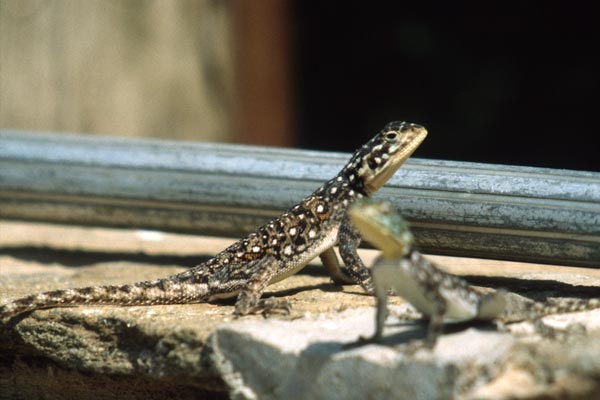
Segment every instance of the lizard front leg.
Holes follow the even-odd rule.
[[[374,290],[376,299],[376,308],[375,331],[372,337],[368,338],[361,336],[358,341],[359,344],[372,343],[377,343],[381,341],[385,322],[388,316],[388,308],[387,306],[390,287],[389,281],[386,281],[386,277],[378,274],[378,265],[384,262],[381,257],[376,260],[372,270],[373,271],[372,278],[374,286]]]
[[[375,332],[373,336],[369,341],[377,342],[381,340],[383,332],[385,321],[388,315],[388,311],[387,304],[389,292],[389,285],[384,282],[377,282],[377,278],[374,274],[373,279],[376,283],[375,288],[376,303],[377,307],[376,311]]]
[[[434,309],[432,314],[428,317],[429,321],[426,339],[415,339],[409,342],[396,347],[397,349],[402,351],[405,355],[411,355],[422,349],[427,349],[431,351],[435,346],[439,337],[443,331],[443,323],[447,308],[447,301],[438,293],[430,293],[427,297],[434,302]]]
[[[232,265],[217,272],[209,281],[209,287],[215,292],[234,292],[239,290],[234,313],[236,315],[246,315],[260,312],[265,316],[277,310],[287,313],[291,312],[291,305],[287,299],[279,299],[275,298],[261,299],[263,292],[278,270],[279,263],[273,256],[266,256],[260,259],[251,261],[244,264]]]
[[[358,254],[357,249],[362,240],[361,236],[359,232],[350,221],[347,215],[342,222],[338,238],[340,255],[344,263],[343,271],[353,278],[355,284],[360,284],[367,293],[373,294],[374,292],[371,275],[368,269],[364,264]]]

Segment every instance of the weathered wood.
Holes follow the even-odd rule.
[[[29,133],[5,130],[0,132],[0,218],[76,224],[153,229],[234,237],[250,232],[318,187],[321,183],[335,175],[348,159],[349,154],[231,145],[132,139],[123,139],[44,133]],[[599,267],[600,263],[600,173],[480,164],[432,160],[411,159],[376,196],[391,200],[412,223],[419,245],[423,251],[431,253]]]

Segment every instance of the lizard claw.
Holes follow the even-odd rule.
[[[421,350],[433,351],[433,349],[435,346],[435,341],[430,340],[426,339],[416,339],[407,343],[403,343],[395,346],[396,350],[401,352],[407,356],[411,356]]]
[[[273,314],[280,313],[285,315],[289,315],[292,311],[292,307],[290,301],[286,298],[282,299],[274,298],[268,298],[266,299],[261,299],[257,307],[257,311],[261,308],[261,314],[266,318]]]
[[[244,304],[244,308],[236,304],[236,309],[234,312],[235,318],[251,314],[262,314],[265,318],[273,314],[280,313],[288,316],[291,313],[292,307],[288,299],[267,298],[258,300],[255,304],[251,305]]]

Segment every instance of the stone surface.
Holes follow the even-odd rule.
[[[425,333],[424,323],[396,319],[395,313],[407,314],[411,309],[398,298],[391,298],[392,315],[386,325],[384,345],[348,346],[362,336],[370,336],[374,327],[374,300],[355,286],[338,287],[332,284],[317,264],[269,288],[266,295],[289,296],[295,310],[291,316],[266,319],[256,315],[236,320],[232,319],[233,302],[145,307],[77,307],[42,310],[0,326],[0,399],[37,398],[185,398],[482,398],[487,399],[594,398],[600,391],[600,310],[545,318],[547,323],[560,328],[576,321],[587,327],[588,336],[577,336],[567,343],[540,341],[526,324],[514,326],[518,336],[498,332],[488,325],[449,326],[433,352],[421,351],[409,356],[401,350],[402,344]],[[130,282],[170,275],[198,262],[226,246],[228,241],[154,232],[65,227],[0,221],[0,302],[42,290],[96,284]],[[440,257],[434,257],[450,271],[468,276],[475,282],[506,287],[535,298],[559,294],[570,295],[599,293],[600,273],[595,270]],[[370,263],[376,252],[364,251],[361,256]]]
[[[369,326],[373,317],[373,309],[356,309],[297,321],[243,321],[219,327],[209,338],[207,346],[211,363],[228,386],[232,397],[244,399],[312,398],[317,399],[387,399],[396,398],[429,399],[470,398],[476,399],[537,398],[596,398],[600,391],[600,331],[567,344],[522,340],[512,335],[483,329],[471,328],[442,336],[433,351],[421,350],[413,355],[405,355],[397,346],[409,338],[422,336],[423,330],[414,325],[394,321],[388,326],[384,345],[373,344],[360,347],[348,347],[356,338],[357,333],[370,334]],[[599,312],[592,319],[600,320]]]
[[[336,315],[328,314],[314,318],[295,321],[245,321],[220,327],[210,337],[208,343],[210,359],[236,398],[263,399],[294,398],[339,399],[391,398],[436,399],[452,398],[460,369],[498,362],[515,341],[510,334],[470,330],[443,337],[434,352],[422,351],[409,358],[392,345],[411,337],[422,335],[423,331],[421,325],[393,323],[386,332],[386,345],[352,346],[360,334],[366,336],[371,334],[374,315],[373,308],[346,310]]]

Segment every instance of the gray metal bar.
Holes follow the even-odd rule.
[[[154,229],[235,237],[249,232],[290,206],[336,174],[349,158],[348,154],[230,145],[23,132],[0,130],[0,218],[89,225]],[[391,200],[412,223],[420,248],[429,253],[600,267],[600,173],[416,159],[410,159],[376,196]]]

